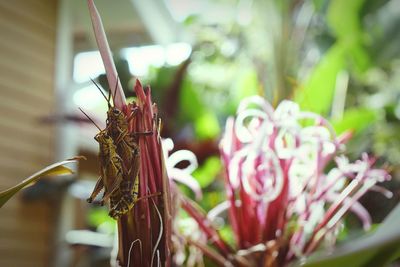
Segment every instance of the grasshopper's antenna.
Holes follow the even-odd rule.
[[[94,80],[90,78],[90,79],[92,82],[97,88],[103,96],[107,102],[109,108],[111,107],[110,100],[110,99],[108,96],[107,98],[103,91]]]
[[[79,110],[93,123],[96,127],[97,129],[98,127],[99,131],[102,131],[100,128],[88,115],[79,107]]]
[[[113,102],[115,99],[116,93],[119,80],[119,75],[117,75],[116,83],[113,94]]]

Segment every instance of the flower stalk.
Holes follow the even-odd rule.
[[[137,98],[135,102],[127,103],[117,74],[99,14],[92,0],[87,1],[96,39],[105,68],[110,90],[116,89],[112,94],[114,107],[120,110],[124,113],[129,125],[129,134],[133,137],[139,148],[140,164],[136,166],[137,162],[129,158],[121,158],[126,169],[139,168],[139,197],[133,208],[117,219],[118,231],[118,252],[117,259],[111,262],[113,266],[170,266],[171,250],[171,197],[169,189],[169,181],[165,169],[161,140],[158,127],[157,107],[152,101],[150,87],[143,88],[138,79],[134,88]],[[133,181],[136,177],[131,177]]]

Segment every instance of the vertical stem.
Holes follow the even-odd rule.
[[[110,90],[114,90],[116,87],[116,92],[111,92],[115,95],[114,104],[117,108],[122,109],[123,106],[126,105],[126,101],[125,97],[120,81],[119,81],[114,62],[111,53],[102,22],[96,7],[93,0],[87,0],[90,15],[96,40],[102,59],[106,72],[108,82]]]

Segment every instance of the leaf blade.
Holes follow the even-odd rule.
[[[68,163],[72,163],[77,161],[77,157],[73,159],[71,159],[55,163],[48,166],[37,172],[20,182],[16,185],[10,188],[0,192],[0,208],[12,197],[18,192],[24,188],[34,183],[43,177],[57,175],[57,176],[62,175],[72,174],[74,172],[69,168],[62,166]]]

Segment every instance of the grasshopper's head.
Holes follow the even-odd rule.
[[[108,124],[111,128],[110,132],[111,131],[113,133],[120,131],[127,131],[128,129],[128,122],[126,117],[124,113],[120,110],[114,107],[111,108],[110,107],[107,113],[107,126]]]
[[[96,136],[94,138],[96,141],[102,145],[107,144],[111,144],[113,141],[111,137],[109,136],[105,130],[100,131],[97,135],[96,133]]]
[[[107,121],[110,123],[119,123],[125,120],[125,116],[123,112],[120,110],[114,107],[109,107],[109,108],[107,112]]]

